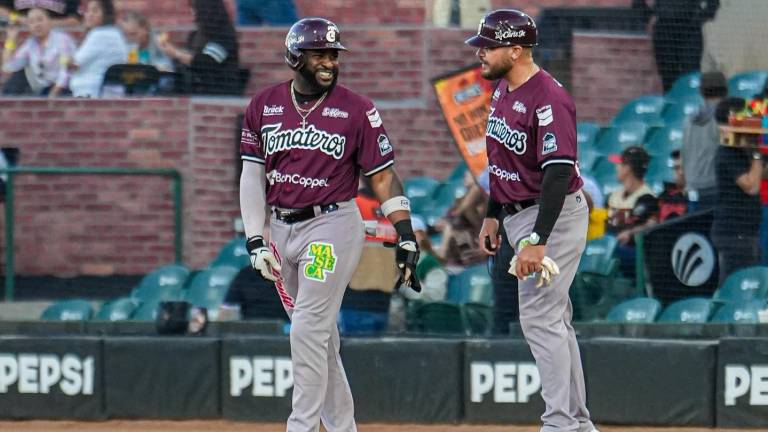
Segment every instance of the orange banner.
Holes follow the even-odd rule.
[[[440,105],[456,144],[461,154],[473,175],[477,178],[488,165],[485,144],[485,134],[493,83],[480,77],[480,66],[472,66],[431,80]]]

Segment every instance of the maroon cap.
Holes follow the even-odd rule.
[[[304,61],[302,50],[309,49],[321,50],[326,49],[347,50],[341,43],[341,36],[338,27],[331,21],[323,18],[315,17],[311,17],[302,19],[295,23],[289,30],[285,40],[286,51],[285,56],[286,62],[294,69],[298,69],[303,65]]]
[[[481,22],[476,35],[466,40],[465,43],[472,46],[480,48],[488,48],[519,45],[525,47],[531,47],[537,45],[537,28],[533,19],[528,15],[521,11],[510,9],[500,9],[491,12],[484,16]]]

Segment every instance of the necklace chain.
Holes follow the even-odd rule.
[[[326,96],[327,96],[328,92],[323,93],[323,94],[312,107],[307,109],[301,108],[296,98],[295,93],[296,93],[293,84],[291,86],[291,96],[293,104],[297,112],[302,119],[301,124],[302,129],[306,129],[306,120],[309,115],[322,103]]]

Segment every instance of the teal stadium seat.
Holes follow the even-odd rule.
[[[427,333],[444,334],[467,335],[470,333],[470,327],[462,310],[462,306],[454,303],[446,302],[425,302],[416,306],[414,313],[415,315],[414,320],[417,327],[420,331]]]
[[[610,322],[635,323],[650,323],[654,322],[661,309],[661,305],[658,300],[652,298],[642,297],[628,300],[614,306],[608,314],[606,320]]]
[[[681,98],[685,98],[691,96],[700,96],[700,81],[701,73],[698,71],[687,73],[677,78],[670,89],[665,96],[669,100],[677,100]]]
[[[131,297],[140,302],[157,302],[163,300],[174,300],[179,299],[183,288],[191,271],[182,265],[172,264],[158,268],[144,277],[136,288],[131,292]]]
[[[616,164],[603,157],[601,157],[596,160],[590,173],[598,184],[606,197],[614,190],[620,187],[620,184],[617,178],[617,169]]]
[[[742,324],[759,322],[759,311],[766,307],[765,301],[761,300],[741,300],[727,303],[718,309],[712,317],[711,322],[726,323],[738,323]]]
[[[621,284],[616,283],[618,271],[618,260],[613,256],[617,243],[616,238],[610,234],[588,241],[578,267],[571,289],[571,297],[574,309],[574,316],[580,320],[591,320],[605,316],[612,306],[626,298],[627,294],[616,288],[624,288]]]
[[[430,199],[430,206],[421,213],[413,212],[423,217],[428,226],[434,226],[437,220],[444,216],[447,211],[451,208],[457,198],[462,198],[465,194],[467,189],[464,185],[463,179],[458,180],[451,180],[440,183],[433,191]]]
[[[153,321],[156,319],[160,301],[148,301],[140,304],[133,312],[131,316],[131,320],[142,321]]]
[[[683,123],[688,117],[692,116],[698,112],[704,104],[704,100],[702,96],[697,94],[691,96],[681,97],[667,104],[662,114],[663,121],[667,125],[679,123]]]
[[[232,281],[239,274],[240,269],[229,266],[221,266],[208,269],[200,272],[193,278],[185,296],[185,300],[195,306],[207,308],[210,319],[215,319],[219,308],[221,306]]]
[[[465,317],[465,322],[471,335],[486,336],[490,336],[493,329],[493,311],[492,306],[482,303],[466,303],[461,306]]]
[[[435,188],[441,183],[434,178],[423,176],[407,178],[404,182],[404,191],[411,203],[411,208],[412,212],[421,215],[431,204],[431,198]]]
[[[74,299],[56,302],[49,306],[41,313],[41,320],[58,321],[85,321],[91,319],[93,315],[93,309],[89,301],[82,299]]]
[[[465,173],[469,170],[466,162],[462,160],[459,164],[456,165],[449,175],[446,180],[449,181],[459,180],[463,180]]]
[[[460,273],[456,275],[449,276],[447,298],[447,300],[457,303],[475,303],[489,305],[493,305],[493,289],[491,277],[486,264],[479,264],[467,268]]]
[[[611,123],[615,125],[631,122],[642,122],[650,126],[661,125],[663,121],[661,114],[667,101],[663,96],[653,95],[645,95],[634,99],[625,104],[619,112],[614,118]]]
[[[579,122],[577,125],[577,145],[579,166],[584,170],[589,171],[592,167],[599,154],[595,148],[597,140],[601,127],[597,123]]]
[[[732,77],[728,79],[728,92],[729,96],[740,97],[748,100],[752,98],[756,95],[762,93],[768,76],[768,72],[764,71],[748,71],[733,75]]]
[[[137,302],[133,299],[129,297],[123,297],[125,298],[120,298],[110,301],[104,303],[99,310],[94,320],[105,321],[118,321],[129,320],[137,307]]]
[[[597,152],[602,155],[618,154],[628,147],[635,145],[642,146],[649,128],[646,123],[635,121],[614,125],[603,130],[598,139],[594,147]]]
[[[644,145],[645,150],[654,158],[658,156],[668,157],[673,150],[678,150],[681,148],[683,139],[683,130],[681,124],[671,124],[664,127],[656,129],[651,133],[649,138]]]
[[[720,304],[737,301],[758,300],[765,300],[768,296],[768,267],[764,266],[754,266],[739,270],[729,275],[718,290],[713,294],[713,302]]]
[[[645,178],[646,181],[653,191],[658,195],[663,191],[664,186],[664,182],[674,182],[674,177],[673,162],[669,154],[665,155],[652,156]]]
[[[250,266],[250,259],[249,254],[245,246],[245,238],[238,236],[229,241],[220,251],[216,258],[210,265],[210,267],[214,267],[226,265],[242,269],[242,268]]]
[[[704,323],[708,321],[712,308],[712,304],[710,298],[694,297],[676,301],[665,308],[657,322],[670,323]]]

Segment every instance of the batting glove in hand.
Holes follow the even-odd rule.
[[[401,237],[397,244],[389,243],[384,244],[388,247],[395,247],[395,261],[401,273],[395,286],[395,289],[404,284],[417,292],[421,292],[421,286],[419,281],[415,274],[415,269],[418,262],[420,253],[416,240],[404,239]]]
[[[553,277],[560,274],[559,266],[550,258],[545,256],[541,264],[543,269],[536,274],[538,275],[535,287],[539,288],[550,284]],[[517,255],[515,255],[510,262],[510,266],[508,273],[520,279],[516,272]],[[533,274],[528,277],[534,276]]]
[[[248,239],[246,243],[246,248],[250,255],[250,259],[253,269],[259,272],[266,279],[274,282],[277,281],[277,277],[273,273],[273,271],[279,272],[281,268],[275,257],[268,247],[264,243],[263,236],[255,236]]]

